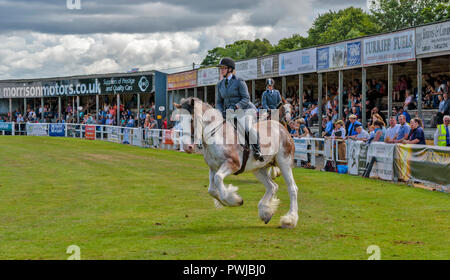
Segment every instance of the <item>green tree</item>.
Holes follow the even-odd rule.
[[[295,34],[288,38],[281,39],[273,48],[273,52],[287,51],[302,48],[344,40],[351,39],[380,32],[380,28],[377,24],[375,17],[366,13],[360,8],[350,7],[336,12],[332,11],[319,15],[314,21],[311,28],[307,32],[308,37],[303,37],[298,34]]]
[[[383,31],[392,31],[400,29],[433,22],[440,20],[448,19],[450,15],[449,0],[416,0],[412,1],[408,0],[371,0],[370,9],[371,12],[377,20]]]
[[[223,48],[219,47],[209,50],[207,55],[200,65],[205,66],[217,65],[222,57],[230,57],[236,60],[258,57],[264,55],[269,54],[273,47],[270,42],[266,39],[261,40],[257,39],[253,41],[247,40],[243,40],[237,41],[232,44],[227,45]]]

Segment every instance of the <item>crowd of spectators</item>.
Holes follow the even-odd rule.
[[[145,109],[141,104],[138,114],[133,114],[130,109],[121,104],[118,111],[117,105],[112,105],[105,103],[99,111],[97,118],[94,113],[89,112],[89,110],[77,110],[69,103],[63,109],[60,118],[56,107],[52,107],[48,104],[41,105],[35,109],[28,103],[26,111],[24,114],[18,108],[13,112],[11,117],[8,112],[8,115],[0,117],[0,122],[8,122],[11,118],[13,122],[20,123],[77,123],[78,119],[81,124],[93,124],[110,125],[128,127],[144,127],[151,123],[152,123],[152,128],[157,128],[157,123],[155,120],[155,106],[153,102],[149,109]],[[117,114],[121,115],[117,124]],[[167,127],[167,121],[165,120],[166,125]]]
[[[367,81],[366,109],[363,113],[362,98],[362,85],[357,78],[344,86],[343,103],[343,118],[339,120],[338,108],[339,100],[337,85],[332,85],[322,90],[327,93],[322,101],[323,106],[322,110],[323,114],[322,123],[322,135],[312,134],[312,128],[318,121],[319,108],[317,100],[312,100],[313,92],[309,86],[304,92],[303,112],[299,112],[299,103],[298,96],[287,94],[286,101],[292,104],[295,114],[288,128],[292,136],[299,137],[307,136],[340,138],[345,139],[351,138],[371,142],[425,144],[424,122],[418,117],[417,111],[412,117],[408,111],[417,109],[417,88],[412,88],[410,79],[402,74],[393,88],[393,98],[394,104],[391,116],[385,116],[379,108],[387,109],[387,104],[383,98],[387,96],[387,86],[386,81],[374,79]],[[429,74],[425,74],[422,101],[425,109],[433,109],[438,110],[431,123],[434,127],[444,123],[444,116],[450,115],[450,103],[448,90],[450,86],[450,80],[447,75],[439,75],[434,78]],[[367,132],[362,125],[362,117],[364,113],[367,121]],[[259,109],[262,105],[256,100],[256,104]]]

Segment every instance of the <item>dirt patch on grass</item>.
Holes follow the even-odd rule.
[[[425,243],[418,241],[402,241],[394,240],[394,244],[412,245],[422,245]]]
[[[334,235],[334,237],[339,239],[340,238],[352,238],[356,240],[359,240],[359,237],[354,235],[339,234],[335,234],[337,235]]]
[[[106,161],[112,162],[116,161],[120,161],[137,159],[146,160],[147,158],[143,156],[139,156],[134,154],[126,154],[114,152],[113,154],[106,154],[108,153],[102,154],[95,154],[91,153],[85,154],[85,158],[88,159]]]

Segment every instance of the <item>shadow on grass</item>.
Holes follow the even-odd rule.
[[[233,233],[238,234],[242,233],[255,232],[262,234],[266,231],[281,230],[288,230],[280,227],[275,223],[272,225],[265,225],[262,221],[260,226],[253,225],[251,226],[228,226],[224,225],[222,226],[218,225],[204,226],[188,227],[184,227],[177,229],[163,229],[153,228],[150,232],[149,230],[145,230],[144,234],[146,238],[175,237],[185,237],[191,235],[207,235],[221,233]]]

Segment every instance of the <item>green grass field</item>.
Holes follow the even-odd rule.
[[[450,198],[448,194],[428,191],[370,179],[296,168],[294,173],[299,189],[299,221],[296,229],[279,229],[279,218],[287,212],[289,201],[283,178],[276,179],[281,188],[278,194],[282,204],[268,226],[258,219],[257,204],[265,189],[252,174],[229,177],[225,181],[237,186],[245,204],[241,207],[216,209],[207,191],[208,170],[201,155],[191,155],[170,151],[160,151],[97,141],[42,137],[0,136],[0,259],[68,259],[66,248],[72,244],[81,248],[81,259],[368,259],[367,246],[374,245],[380,246],[382,259],[450,259]]]

